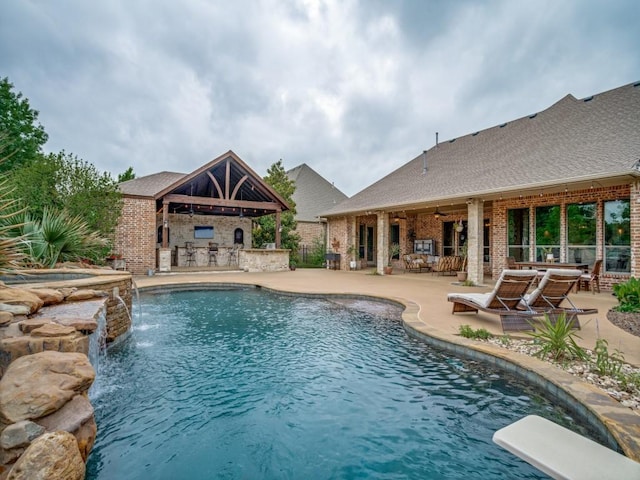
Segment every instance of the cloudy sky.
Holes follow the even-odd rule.
[[[405,0],[236,0],[232,1],[196,0],[164,1],[140,0],[11,0],[0,5],[0,77],[6,77],[28,98],[49,135],[46,151],[68,151],[115,175],[132,166],[137,177],[161,171],[190,172],[231,148],[261,176],[280,158],[287,170],[305,162],[350,197],[435,144],[435,131],[443,141],[545,109],[569,93],[581,98],[640,80],[640,3],[636,0],[497,0],[489,1]]]

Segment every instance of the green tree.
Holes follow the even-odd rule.
[[[267,170],[267,174],[264,178],[265,182],[272,186],[276,192],[282,196],[290,206],[290,210],[286,211],[281,214],[281,247],[287,249],[291,249],[291,259],[296,261],[300,237],[295,231],[297,224],[295,220],[296,209],[292,196],[295,191],[295,182],[288,178],[281,159]],[[275,214],[259,217],[256,221],[252,234],[254,247],[259,248],[265,243],[271,243],[275,242]]]
[[[42,151],[42,147],[46,142],[48,138],[43,126],[37,122],[38,112],[30,107],[28,99],[22,97],[22,93],[13,91],[13,86],[6,76],[0,80],[0,132],[5,138],[5,161],[0,163],[0,171],[7,171],[30,162]]]
[[[102,237],[111,238],[121,211],[121,196],[116,182],[107,172],[101,173],[91,164],[63,151],[57,154],[37,155],[35,160],[12,172],[10,178],[15,188],[14,195],[27,207],[32,218],[41,219],[46,209],[57,211],[64,211],[71,217],[78,217],[85,223],[89,230],[99,233]]]
[[[125,181],[132,180],[136,178],[136,176],[133,170],[133,167],[129,167],[124,173],[118,174],[117,183],[121,183]]]

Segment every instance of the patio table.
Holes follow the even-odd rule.
[[[514,262],[518,269],[535,269],[540,271],[544,271],[551,268],[570,269],[575,269],[587,272],[590,264],[585,263],[575,262],[571,263],[565,262],[540,262],[536,261],[532,262],[523,262]]]

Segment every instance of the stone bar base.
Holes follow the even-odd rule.
[[[247,272],[263,272],[284,271],[289,269],[289,256],[290,250],[286,249],[241,249],[239,252],[239,268]]]

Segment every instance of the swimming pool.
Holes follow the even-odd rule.
[[[240,290],[142,294],[142,317],[135,319],[134,333],[127,342],[109,350],[108,358],[99,373],[93,399],[99,435],[88,462],[87,479],[183,479],[237,478],[264,479],[399,478],[547,478],[490,441],[494,431],[528,414],[537,414],[585,434],[567,413],[518,380],[478,363],[452,357],[406,335],[400,321],[400,308],[366,302],[340,303],[329,299],[290,297],[250,289]]]

